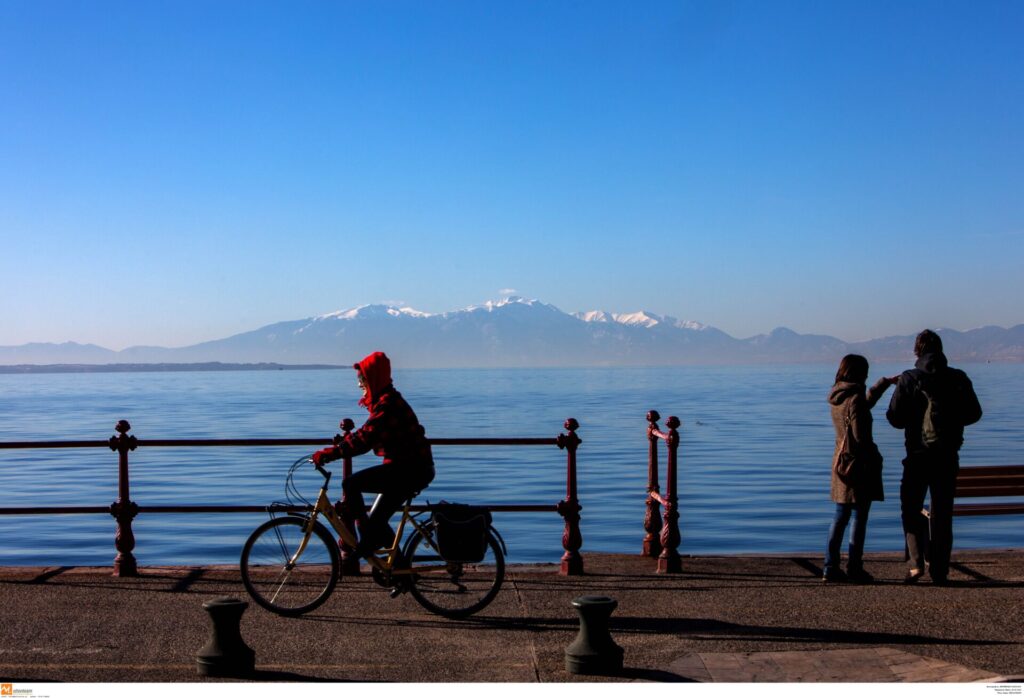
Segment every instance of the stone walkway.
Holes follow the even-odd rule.
[[[655,561],[634,555],[586,554],[586,575],[562,578],[554,565],[510,566],[501,593],[490,607],[468,620],[448,620],[425,612],[408,594],[393,600],[366,576],[344,578],[326,605],[301,618],[282,618],[252,605],[242,617],[242,637],[256,652],[256,672],[246,680],[264,682],[722,682],[997,682],[1024,676],[1024,635],[1021,630],[1024,551],[969,551],[956,553],[950,587],[902,584],[904,563],[898,554],[868,556],[867,566],[879,581],[871,586],[821,584],[819,559],[813,556],[683,557],[683,574],[657,574]],[[202,603],[225,595],[246,599],[237,568],[142,568],[139,578],[113,578],[109,568],[0,568],[0,678],[4,683],[42,681],[99,682],[206,682],[196,671],[196,652],[208,642],[211,628]],[[612,636],[625,653],[624,670],[613,676],[578,676],[566,673],[564,652],[580,627],[571,600],[584,595],[609,596],[619,603],[609,622]]]
[[[701,682],[855,682],[859,683],[892,682],[990,682],[1006,680],[999,675],[886,647],[809,651],[738,653],[691,653],[671,664],[669,671],[689,680]]]

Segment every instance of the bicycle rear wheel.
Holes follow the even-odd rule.
[[[439,553],[432,537],[425,538],[418,529],[410,538],[406,550],[406,557],[414,571],[410,588],[411,595],[427,610],[440,615],[453,618],[465,617],[477,612],[491,603],[498,593],[503,582],[505,563],[500,544],[492,534],[488,533],[487,550],[484,558],[479,563],[446,562]],[[424,566],[439,566],[434,570],[416,570]]]
[[[300,517],[284,517],[265,522],[253,532],[243,547],[240,564],[243,584],[256,603],[270,611],[287,616],[297,616],[315,609],[325,602],[336,586],[340,572],[339,548],[322,525],[316,523],[305,549],[294,565],[290,563],[305,536],[306,520]]]

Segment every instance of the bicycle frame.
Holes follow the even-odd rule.
[[[390,547],[383,549],[386,555],[379,557],[373,553],[368,553],[364,558],[373,567],[383,573],[408,576],[417,572],[447,569],[447,564],[399,568],[394,567],[399,554],[406,524],[411,524],[433,548],[432,538],[422,525],[410,513],[410,503],[408,499],[403,507],[401,519]],[[323,515],[345,545],[355,548],[357,544],[356,536],[337,513],[327,493],[332,473],[319,465],[315,468],[326,478],[309,517],[305,534],[295,554],[288,564],[295,565],[305,550],[312,534],[318,515]]]

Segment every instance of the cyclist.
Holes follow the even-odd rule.
[[[409,497],[422,490],[434,479],[435,473],[431,449],[424,430],[412,409],[392,383],[390,359],[382,352],[374,352],[352,366],[357,372],[359,385],[364,394],[358,403],[369,411],[369,417],[361,427],[348,435],[338,445],[313,453],[313,462],[319,465],[345,457],[353,457],[372,451],[383,459],[382,464],[363,469],[344,479],[342,484],[345,502],[361,533],[356,553],[363,557],[374,551],[395,535],[387,522]],[[381,495],[369,517],[366,512],[362,492],[375,492]]]

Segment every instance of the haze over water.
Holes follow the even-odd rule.
[[[681,418],[680,479],[682,554],[809,552],[820,556],[830,518],[829,479],[833,434],[825,398],[836,367],[815,365],[708,368],[497,370],[397,370],[396,385],[417,411],[430,437],[504,436],[555,437],[568,416],[580,421],[579,478],[584,556],[589,551],[640,552],[647,479],[646,411],[653,409]],[[118,419],[128,419],[138,439],[192,438],[332,437],[341,418],[364,419],[351,371],[313,371],[0,375],[0,441],[108,439]],[[132,499],[141,505],[264,504],[283,500],[288,465],[307,451],[301,448],[142,448],[131,454]],[[554,447],[436,447],[438,477],[420,499],[492,503],[555,503],[565,497],[565,453]],[[108,505],[117,495],[117,455],[106,449],[0,452],[0,482],[9,506]],[[113,557],[114,522],[108,515],[0,517],[0,564],[109,565]],[[134,520],[139,564],[236,563],[244,538],[266,515],[146,515]],[[968,428],[961,461],[967,465],[1018,463],[1020,426],[1016,408],[1024,399],[1024,365],[961,364],[972,378],[986,414],[980,423]],[[871,552],[903,549],[897,501],[903,436],[884,421],[888,394],[875,409],[875,437],[885,458],[886,501],[872,507],[867,546]],[[562,519],[553,513],[497,514],[512,562],[555,561],[561,556]],[[1020,516],[956,519],[956,548],[1020,546]],[[899,372],[906,365],[873,365],[871,379]],[[302,480],[305,496],[315,497],[317,477]],[[355,460],[356,469],[378,462],[369,454]],[[665,453],[662,447],[661,471],[664,490]]]

